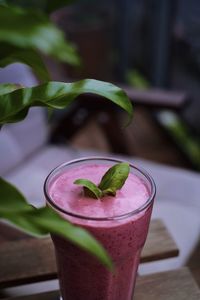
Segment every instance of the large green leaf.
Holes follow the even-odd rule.
[[[14,5],[22,7],[27,8],[39,9],[47,13],[50,13],[58,9],[59,8],[63,7],[72,3],[76,1],[72,0],[27,0],[6,0],[7,4]],[[1,4],[1,0],[0,2]]]
[[[106,82],[88,79],[70,83],[54,82],[50,82],[31,88],[22,88],[7,94],[0,96],[0,124],[18,121],[24,119],[28,111],[31,106],[44,106],[48,107],[61,109],[66,107],[78,96],[85,93],[91,93],[99,95],[104,97],[110,100],[119,106],[127,112],[131,119],[133,112],[132,105],[124,91],[118,87],[112,84]]]
[[[8,65],[9,64],[16,62],[21,62],[30,66],[35,72],[38,77],[39,78],[46,81],[50,80],[50,78],[46,67],[39,53],[38,52],[32,49],[22,49],[19,47],[14,46],[7,43],[0,43],[0,67],[4,67]]]
[[[0,84],[0,96],[4,94],[10,93],[11,92],[21,87],[20,85],[15,84],[3,83],[5,84]]]
[[[28,205],[25,199],[21,193],[12,185],[5,181],[4,179],[0,178],[0,215],[5,214],[13,213],[14,214],[18,212],[28,211],[32,210],[32,206]]]
[[[27,203],[23,195],[13,186],[4,180],[0,178],[0,218],[5,219],[16,225],[16,226],[24,231],[37,236],[41,236],[45,235],[49,233],[53,233],[58,234],[66,238],[78,246],[89,252],[93,255],[97,257],[102,263],[108,267],[112,267],[112,263],[110,258],[105,250],[100,243],[96,240],[85,230],[79,227],[73,225],[59,216],[54,210],[47,206],[40,208],[36,208]]]
[[[65,41],[64,34],[54,25],[49,20],[46,16],[39,12],[35,11],[28,10],[24,10],[17,8],[0,6],[0,41],[25,49],[35,49],[39,50],[48,55],[50,55],[62,61],[75,65],[79,64],[79,60],[74,47],[70,43]]]

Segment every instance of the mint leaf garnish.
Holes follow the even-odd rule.
[[[122,162],[124,163],[119,163],[111,167],[103,176],[98,186],[92,182],[86,179],[78,179],[73,183],[76,184],[81,185],[84,187],[84,191],[85,195],[94,198],[101,198],[106,195],[108,195],[115,196],[117,190],[121,189],[125,182],[128,177],[130,171],[130,167],[128,163]]]
[[[116,194],[116,190],[112,188],[108,188],[108,189],[102,191],[103,195],[104,197],[104,195],[108,195],[115,196]]]
[[[82,185],[84,188],[85,195],[93,198],[97,198],[97,199],[102,197],[102,191],[92,182],[86,179],[76,179],[78,180],[74,181],[74,184]]]
[[[101,180],[100,184],[98,186],[101,190],[105,192],[108,189],[113,191],[114,192],[119,189],[123,186],[127,178],[130,171],[130,168],[128,163],[118,163],[110,168],[104,175]]]

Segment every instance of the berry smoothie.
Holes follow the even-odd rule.
[[[114,272],[111,272],[98,262],[98,260],[83,250],[74,245],[63,238],[53,235],[52,236],[55,248],[60,282],[61,293],[63,300],[132,300],[135,282],[141,251],[145,242],[149,225],[155,191],[155,187],[151,177],[141,172],[137,169],[131,166],[131,171],[123,187],[117,191],[116,196],[106,196],[100,199],[95,199],[85,196],[82,187],[73,183],[76,179],[83,178],[90,180],[98,184],[105,173],[112,165],[119,162],[109,159],[86,159],[73,162],[62,166],[51,173],[46,184],[47,193],[57,210],[66,219],[86,229],[94,235],[104,246],[110,255],[114,263]]]

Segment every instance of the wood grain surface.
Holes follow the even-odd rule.
[[[1,245],[0,250],[0,288],[41,281],[57,278],[57,273],[53,246],[50,238],[40,239],[31,238],[33,239],[26,239],[18,241],[8,242]],[[173,257],[178,255],[178,250],[176,245],[164,225],[160,220],[153,220],[150,225],[149,235],[143,251],[142,253],[141,262],[148,262],[165,258]]]
[[[146,243],[143,249],[141,256],[141,263],[154,261],[167,258],[178,256],[179,252],[176,244],[171,235],[161,220],[156,219],[151,221],[150,227]]]
[[[171,271],[140,277],[138,279],[136,285],[135,294],[133,300],[200,300],[200,293],[199,289],[190,272],[187,268],[177,270]],[[11,298],[13,300],[59,300],[59,290],[55,291],[47,292],[27,296],[23,296]]]
[[[182,268],[182,269],[149,275],[138,278],[136,286],[135,295],[134,300],[200,300],[200,291],[195,281],[190,272],[187,268]]]

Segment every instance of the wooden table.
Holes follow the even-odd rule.
[[[40,239],[25,239],[18,241],[7,242],[1,245],[0,250],[0,287],[3,291],[4,288],[30,283],[44,281],[57,278],[57,274],[54,255],[53,248],[50,238]],[[145,276],[138,277],[134,300],[195,300],[200,299],[200,291],[195,281],[187,268]],[[170,234],[160,220],[153,220],[150,226],[150,230],[146,244],[142,253],[141,262],[148,262],[173,257],[178,255],[178,249]],[[39,294],[8,298],[14,300],[54,300],[58,299],[59,291],[52,291]]]

